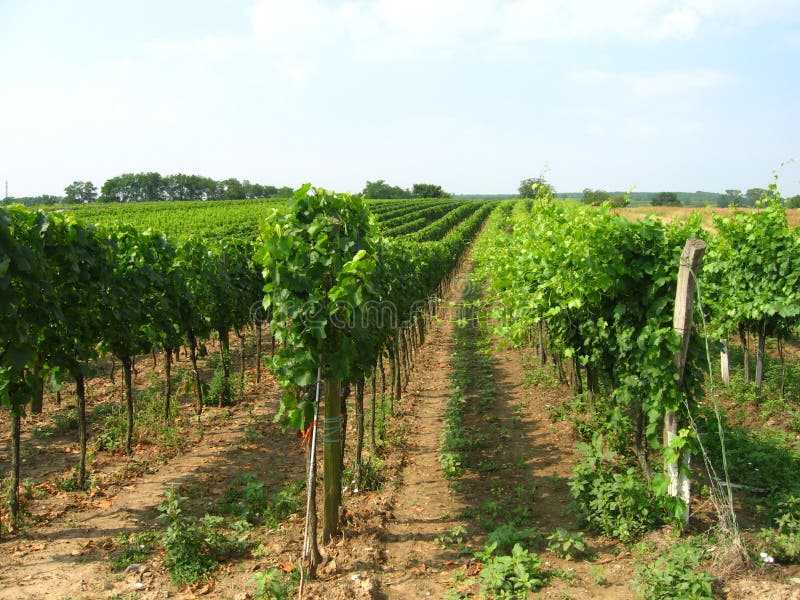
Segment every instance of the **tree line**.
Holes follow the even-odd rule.
[[[4,203],[9,204],[39,205],[74,204],[100,202],[182,201],[187,200],[236,200],[256,198],[287,198],[292,196],[293,188],[285,186],[280,187],[231,178],[219,181],[199,175],[177,174],[164,176],[156,172],[145,172],[141,173],[125,173],[108,179],[99,189],[90,181],[76,180],[65,187],[63,196],[47,195],[5,198]]]
[[[428,183],[414,183],[411,189],[407,189],[397,186],[392,186],[381,179],[376,181],[367,181],[361,195],[364,199],[399,199],[422,198],[450,198],[451,194],[443,190],[442,186]]]

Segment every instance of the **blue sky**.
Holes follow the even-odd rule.
[[[395,186],[432,181],[455,193],[514,193],[521,179],[543,173],[562,192],[586,188],[690,191],[766,187],[782,162],[800,157],[800,0],[624,0],[613,2],[586,0],[227,0],[0,0],[0,185],[8,179],[10,196],[58,194],[73,180],[103,181],[122,172],[196,173],[220,179],[231,177],[294,187],[306,181],[339,191],[360,191],[367,180],[384,179]],[[785,196],[800,193],[799,161],[781,168],[779,185]]]

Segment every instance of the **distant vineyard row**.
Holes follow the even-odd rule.
[[[166,202],[149,202],[71,205],[46,209],[73,215],[87,222],[103,225],[127,224],[141,230],[152,229],[163,233],[170,237],[182,237],[195,236],[205,239],[235,239],[251,241],[256,238],[259,224],[273,209],[286,204],[286,199],[250,199],[218,202],[198,201]],[[461,209],[460,215],[469,214],[486,202],[479,201],[460,201],[429,199],[425,200],[414,199],[410,200],[367,200],[366,204],[371,213],[375,215],[385,235],[392,237],[411,234],[430,226],[435,228],[430,233],[422,235],[429,240],[435,239],[444,225],[435,226],[435,222],[456,209]]]

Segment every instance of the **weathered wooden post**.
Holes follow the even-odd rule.
[[[680,259],[673,323],[673,327],[681,337],[681,346],[675,357],[675,362],[678,374],[678,385],[682,388],[693,318],[695,287],[695,278],[701,270],[703,258],[707,245],[702,239],[688,238]],[[684,524],[688,523],[690,498],[690,480],[686,473],[680,469],[680,461],[688,471],[691,453],[684,449],[679,460],[666,463],[665,467],[669,482],[668,492],[671,496],[681,498],[687,506],[682,519]],[[663,441],[667,448],[678,434],[679,429],[678,414],[672,410],[665,413]]]
[[[725,386],[729,386],[730,384],[729,353],[728,350],[728,340],[723,338],[722,343],[722,348],[720,352],[721,373],[722,381]]]
[[[339,529],[339,512],[341,501],[342,451],[343,453],[342,440],[341,388],[339,379],[331,377],[324,381],[324,420],[323,440],[324,444],[323,461],[323,482],[324,486],[323,527],[322,542],[327,545]]]

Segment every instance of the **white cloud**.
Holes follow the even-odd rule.
[[[239,51],[247,48],[247,42],[240,38],[229,36],[211,36],[194,40],[155,40],[148,42],[145,46],[145,51],[157,58],[171,59],[180,58],[211,60],[221,60],[231,58]]]
[[[211,37],[191,42],[154,41],[149,46],[150,52],[168,56],[196,54],[204,58],[229,58],[241,50],[256,51],[291,81],[307,82],[328,63],[391,61],[419,58],[441,62],[474,48],[490,53],[499,61],[526,55],[531,44],[542,42],[607,42],[660,44],[691,39],[712,28],[729,31],[786,16],[791,8],[800,6],[800,0],[619,0],[612,2],[580,0],[257,0],[251,12],[251,32],[241,38]]]
[[[672,38],[685,39],[690,39],[694,36],[700,24],[700,17],[696,12],[690,9],[682,9],[671,12],[660,17],[659,22],[654,32],[655,39],[668,39]]]
[[[570,75],[570,80],[580,84],[610,83],[622,86],[639,97],[654,97],[687,92],[693,90],[715,87],[732,83],[734,79],[724,71],[712,69],[687,69],[650,73],[617,72],[594,70],[573,71]]]

